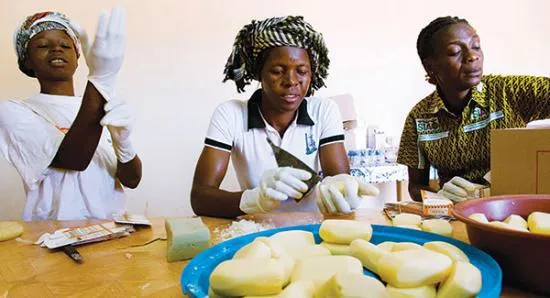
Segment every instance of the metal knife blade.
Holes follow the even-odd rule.
[[[318,182],[322,180],[318,173],[312,169],[306,164],[298,158],[293,155],[287,151],[277,146],[268,138],[266,138],[273,151],[277,163],[279,167],[291,167],[304,170],[311,173],[312,177],[308,180],[303,182],[307,183],[308,189],[304,196],[305,197],[312,190]]]

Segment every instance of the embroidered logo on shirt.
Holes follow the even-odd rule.
[[[493,112],[489,114],[489,116],[482,120],[471,124],[465,125],[463,127],[463,131],[465,132],[469,132],[481,129],[487,127],[488,124],[492,121],[500,119],[504,117],[503,111],[501,110],[499,111]],[[472,114],[472,120],[473,118],[473,112]],[[475,113],[475,108],[474,111]]]
[[[416,119],[416,127],[418,134],[432,134],[438,132],[439,132],[440,128],[439,120],[436,116],[432,118],[422,119]]]
[[[305,133],[305,140],[306,150],[306,154],[309,155],[315,152],[317,149],[316,143],[314,138],[313,133],[310,132],[309,134],[307,133]]]
[[[471,120],[473,121],[477,121],[482,120],[487,118],[487,113],[479,107],[476,106],[473,110],[471,114]]]

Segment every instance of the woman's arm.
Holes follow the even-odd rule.
[[[420,169],[408,167],[408,173],[409,179],[408,190],[411,197],[414,201],[422,201],[421,190],[427,190],[433,192],[438,192],[429,186],[429,171],[430,171],[429,167],[426,169]]]
[[[349,162],[347,156],[346,150],[342,142],[330,144],[320,147],[319,152],[319,157],[322,171],[325,177],[344,173],[349,175],[350,169]]]
[[[244,214],[239,207],[242,192],[230,192],[218,189],[226,173],[230,157],[230,153],[225,151],[215,149],[205,146],[199,158],[195,171],[191,192],[191,205],[195,214],[201,216],[206,216],[230,218],[234,218],[240,215]]]
[[[77,115],[71,127],[65,136],[51,164],[52,167],[70,170],[83,171],[87,168],[95,152],[100,139],[103,127],[99,123],[101,119],[105,114],[103,108],[105,101],[101,95],[92,84],[88,81],[83,97],[81,106]]]
[[[496,91],[497,96],[504,96],[508,103],[515,111],[515,112],[520,114],[525,122],[529,122],[535,120],[550,118],[550,77],[522,76],[505,76],[497,78],[504,81],[499,83],[506,86],[504,95],[502,91],[497,89]]]
[[[121,163],[123,162],[118,161],[117,166],[116,176],[119,180],[124,186],[132,189],[137,187],[140,182],[142,175],[142,164],[140,158],[136,155],[132,160],[126,163]]]

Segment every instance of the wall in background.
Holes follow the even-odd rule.
[[[212,0],[199,1],[157,0],[153,1],[126,1],[127,17],[127,49],[123,68],[119,74],[118,91],[137,109],[139,119],[132,139],[144,164],[143,181],[138,189],[128,191],[130,212],[151,215],[190,215],[189,193],[195,164],[201,149],[211,113],[218,104],[232,98],[247,99],[257,85],[250,86],[245,94],[237,94],[233,83],[222,84],[222,72],[234,38],[240,28],[251,20],[290,14],[303,15],[315,28],[323,33],[330,51],[331,65],[327,88],[321,90],[317,95],[326,96],[349,93],[355,98],[359,115],[370,125],[378,125],[390,135],[399,136],[406,115],[412,106],[433,89],[424,80],[424,73],[416,53],[416,39],[420,30],[437,16],[456,15],[467,18],[480,34],[485,55],[485,73],[550,75],[550,17],[550,0],[506,1],[491,0],[483,1],[470,0],[458,1],[434,0],[401,1],[397,0],[377,1],[335,1],[291,0],[269,1],[237,0],[232,1]],[[102,0],[94,1],[51,0],[47,1],[0,1],[0,66],[0,99],[25,98],[39,91],[37,82],[19,72],[12,44],[12,35],[16,25],[25,16],[41,10],[59,10],[78,21],[94,36],[97,18],[101,10],[119,2]],[[0,218],[19,218],[24,202],[22,185],[16,172],[2,159],[0,165]],[[76,88],[77,94],[82,94],[86,81],[87,69],[84,60],[80,60]],[[227,189],[238,189],[234,173],[231,169],[223,184]],[[384,191],[382,196],[391,196],[391,191]]]

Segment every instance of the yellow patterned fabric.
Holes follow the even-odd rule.
[[[415,105],[407,117],[401,137],[401,141],[398,156],[398,163],[404,164],[412,168],[427,169],[430,165],[437,169],[441,185],[455,176],[460,176],[474,182],[481,183],[485,181],[481,178],[490,170],[490,130],[494,129],[524,127],[527,122],[539,119],[550,118],[550,78],[546,77],[518,76],[501,76],[489,75],[483,77],[480,83],[472,89],[472,96],[461,115],[455,115],[448,111],[437,91],[435,91]]]

